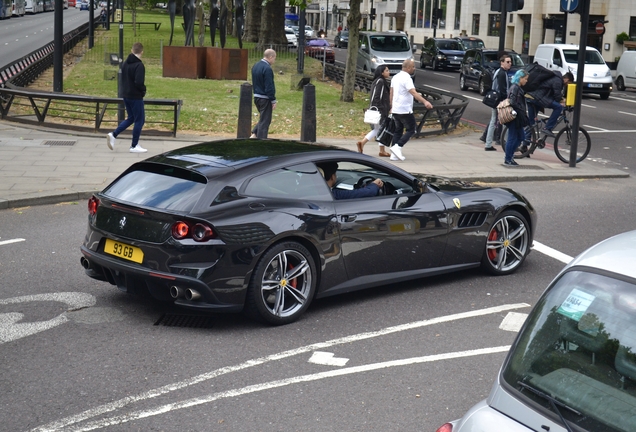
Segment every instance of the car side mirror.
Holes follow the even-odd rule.
[[[364,51],[366,51],[366,44],[361,44],[360,49]]]

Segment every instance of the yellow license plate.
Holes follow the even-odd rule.
[[[106,239],[105,245],[104,252],[121,258],[135,262],[141,264],[143,260],[144,255],[143,251],[139,248],[132,246],[119,242],[114,241],[110,239]]]

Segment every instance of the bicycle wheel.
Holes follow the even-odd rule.
[[[524,127],[524,131],[530,133],[530,141],[527,140],[523,140],[520,146],[515,151],[514,157],[518,159],[529,157],[533,153],[537,146],[537,142],[535,128],[528,126]],[[508,132],[508,126],[503,126],[503,127],[500,139],[500,144],[503,150],[505,151],[506,144]]]
[[[570,148],[573,136],[571,131],[571,127],[568,126],[560,131],[557,135],[554,142],[554,150],[557,157],[564,163],[569,163],[570,159]],[[583,161],[589,153],[591,149],[591,139],[587,131],[583,128],[579,128],[577,147],[577,156],[576,163]]]

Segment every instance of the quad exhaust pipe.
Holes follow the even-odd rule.
[[[80,263],[82,267],[86,270],[88,270],[91,268],[91,264],[86,258],[82,256],[80,259]]]
[[[172,286],[170,289],[170,294],[173,299],[184,298],[189,301],[195,301],[201,298],[201,296],[199,292],[193,289],[187,288],[189,289],[184,289],[180,287],[176,286]]]

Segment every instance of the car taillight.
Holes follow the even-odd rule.
[[[92,196],[88,201],[88,210],[90,215],[93,216],[96,214],[98,207],[100,202],[99,199],[94,196]]]
[[[215,234],[212,228],[202,223],[198,223],[194,224],[183,221],[178,221],[173,224],[172,229],[172,234],[174,238],[178,240],[190,238],[198,242],[202,242],[214,237]]]
[[[452,432],[453,428],[452,424],[448,423],[446,423],[436,430],[436,432]]]

